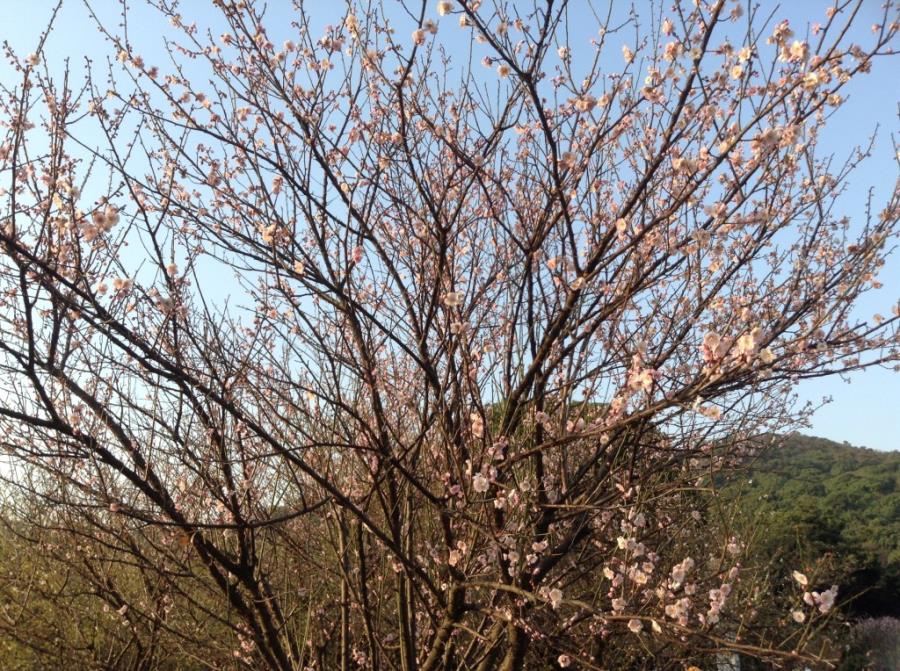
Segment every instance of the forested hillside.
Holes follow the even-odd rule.
[[[727,493],[741,497],[742,523],[756,530],[760,561],[772,558],[789,566],[803,566],[815,583],[840,585],[839,602],[844,602],[843,613],[852,616],[900,616],[900,494],[900,452],[879,452],[794,433],[781,448],[768,450],[753,462],[749,470],[728,486]]]
[[[755,606],[754,626],[774,626],[788,621],[789,601],[798,591],[790,576],[796,570],[808,576],[810,591],[839,586],[836,617],[821,621],[810,634],[829,656],[842,659],[840,671],[868,668],[891,669],[900,652],[897,619],[900,614],[900,453],[882,453],[795,434],[779,447],[770,448],[722,484],[723,507],[734,531],[748,541],[742,560],[749,583],[760,579],[765,596]],[[79,661],[117,669],[115,659],[139,659],[145,656],[143,637],[159,650],[154,654],[154,668],[175,670],[204,668],[189,661],[187,651],[156,642],[158,621],[165,621],[167,627],[191,627],[212,635],[224,622],[191,622],[191,603],[208,609],[204,592],[195,586],[169,597],[164,586],[145,572],[136,572],[127,563],[109,562],[95,573],[85,558],[54,542],[57,534],[46,509],[32,511],[29,528],[20,517],[7,511],[0,532],[0,630],[0,660],[7,669],[45,668],[40,664],[62,665],[66,656],[76,649]],[[78,618],[60,621],[54,604],[63,602]],[[326,585],[312,589],[323,604],[330,603],[330,588]],[[141,603],[158,609],[158,617],[145,618],[140,612]],[[745,658],[742,669],[772,668]],[[320,559],[330,565],[337,565],[324,545]],[[136,594],[134,608],[125,599],[128,593]],[[585,579],[601,585],[602,574]],[[299,538],[309,542],[307,533],[298,529]],[[37,537],[27,529],[43,526]],[[79,551],[89,553],[88,545],[78,546]],[[736,623],[744,613],[735,613]]]

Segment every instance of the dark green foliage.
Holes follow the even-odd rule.
[[[726,487],[728,495],[739,497],[743,525],[756,529],[759,559],[782,562],[786,568],[807,570],[817,589],[834,583],[840,585],[839,599],[844,615],[855,617],[900,616],[900,453],[875,451],[794,433],[781,448],[769,449],[752,464],[750,469]]]

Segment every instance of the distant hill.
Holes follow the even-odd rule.
[[[841,587],[839,600],[852,599],[842,611],[851,616],[900,616],[900,452],[881,452],[794,433],[787,438],[783,446],[765,451],[740,478],[726,487],[726,493],[739,497],[745,524],[765,530],[759,535],[760,551],[772,559],[812,566],[820,561],[820,583],[837,582]]]

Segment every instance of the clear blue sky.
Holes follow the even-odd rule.
[[[897,137],[900,84],[897,58],[876,63],[871,74],[850,84],[848,103],[837,112],[820,146],[835,152],[839,158],[848,155],[854,144],[862,142],[880,125],[875,155],[852,176],[842,203],[845,214],[858,219],[864,215],[868,188],[874,189],[876,204],[882,204],[897,182],[898,173],[891,135]],[[815,402],[829,395],[834,401],[818,412],[808,433],[883,450],[900,450],[900,372],[871,370],[854,375],[850,384],[836,378],[804,383],[799,390],[801,399]],[[101,61],[111,53],[89,18],[81,0],[66,0],[47,48],[46,59],[51,71],[58,71],[67,57],[77,75],[85,56]],[[40,31],[55,4],[54,0],[0,0],[0,38],[8,41],[23,56],[34,49]],[[141,0],[131,1],[130,37],[146,60],[164,65],[160,39],[169,27],[141,6]],[[900,254],[893,255],[881,278],[885,288],[866,297],[860,306],[860,316],[870,317],[876,312],[889,315],[891,306],[900,298]],[[820,0],[790,0],[775,12],[779,18],[788,18],[796,33],[802,34],[809,23],[822,20],[828,3]],[[582,0],[571,0],[570,38],[573,50],[596,34],[596,21]],[[852,38],[864,44],[870,40],[869,27],[879,19],[882,1],[867,0]],[[181,3],[186,22],[208,23],[215,13],[206,0]],[[317,22],[335,21],[332,14],[341,3],[330,0],[314,0],[305,4]],[[283,21],[274,21],[273,27],[288,27],[290,4],[287,0],[275,0],[268,5]],[[116,23],[118,2],[113,0],[96,0],[92,3]],[[0,78],[7,83],[11,74],[5,63],[0,63]],[[778,7],[776,3],[762,0],[764,14]],[[428,11],[437,19],[432,1]],[[635,2],[639,16],[643,3]],[[620,2],[623,12],[631,3]],[[456,27],[447,25],[447,33]]]

